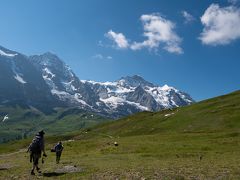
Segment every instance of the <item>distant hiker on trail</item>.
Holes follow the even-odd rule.
[[[56,153],[56,163],[58,164],[60,160],[61,154],[64,148],[61,141],[54,147],[54,149]]]
[[[45,152],[44,135],[45,134],[43,130],[39,132],[38,132],[35,137],[32,141],[33,142],[29,145],[28,152],[30,152],[30,162],[34,161],[33,162],[33,166],[31,171],[31,175],[35,175],[34,171],[36,167],[37,172],[40,173],[41,173],[40,168],[38,166],[39,160],[41,157],[42,152],[43,152],[43,156],[46,157],[47,157],[46,153]]]

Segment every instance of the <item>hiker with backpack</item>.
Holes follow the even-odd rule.
[[[64,148],[61,141],[54,147],[54,149],[56,153],[56,163],[59,164],[60,159],[62,152]]]
[[[35,137],[32,141],[33,142],[29,145],[28,150],[29,154],[30,152],[30,162],[33,162],[33,166],[31,171],[31,175],[35,175],[34,171],[36,167],[37,172],[40,173],[41,173],[40,168],[38,166],[39,160],[41,157],[42,152],[43,152],[43,156],[46,157],[47,157],[46,153],[45,152],[44,135],[46,133],[42,130],[43,131],[38,132]]]

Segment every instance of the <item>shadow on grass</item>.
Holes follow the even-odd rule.
[[[43,176],[48,177],[61,176],[67,173],[63,173],[51,172],[46,172],[48,173],[43,173]]]
[[[0,166],[0,171],[4,170],[8,170],[8,168],[1,168]]]

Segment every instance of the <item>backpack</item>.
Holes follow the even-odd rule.
[[[63,150],[63,146],[61,144],[57,144],[54,149],[55,149],[56,152],[59,152]]]
[[[36,136],[32,141],[32,142],[29,147],[29,150],[32,152],[41,152],[41,149],[43,141],[41,136]]]

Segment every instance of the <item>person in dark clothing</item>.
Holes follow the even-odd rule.
[[[61,141],[55,146],[54,150],[55,148],[56,156],[56,163],[58,164],[60,160],[61,155],[64,147],[63,146]]]
[[[31,175],[35,175],[34,171],[36,167],[37,172],[40,173],[41,173],[40,168],[38,166],[39,160],[41,157],[42,152],[43,152],[43,156],[47,156],[45,152],[45,148],[44,135],[45,134],[43,130],[39,132],[38,132],[35,137],[32,141],[33,142],[29,145],[28,152],[30,152],[30,163],[31,161],[33,162],[33,166],[31,171]]]

